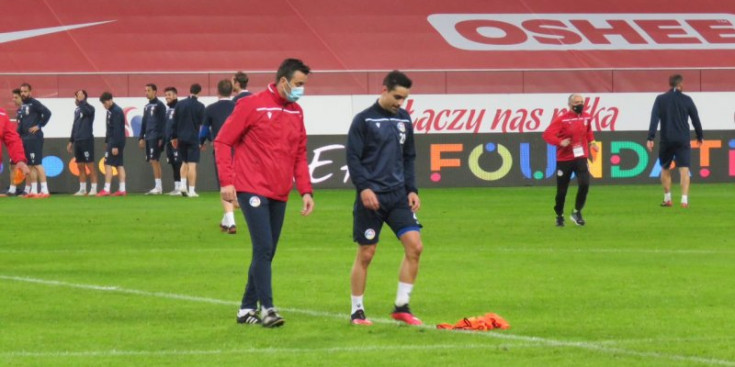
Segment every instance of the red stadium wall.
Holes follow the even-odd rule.
[[[193,81],[204,85],[206,95],[215,95],[216,81],[242,69],[251,75],[250,89],[259,90],[273,78],[273,71],[284,57],[300,57],[316,71],[309,85],[309,95],[372,94],[380,90],[380,80],[388,69],[407,70],[416,82],[413,93],[459,94],[466,93],[648,92],[665,90],[667,76],[676,71],[684,74],[688,91],[732,91],[735,85],[735,3],[716,0],[621,1],[580,3],[573,0],[511,2],[492,0],[468,0],[455,3],[441,0],[408,0],[397,3],[389,0],[273,0],[268,2],[249,0],[181,0],[174,3],[153,0],[144,6],[112,0],[75,0],[59,1],[29,0],[0,6],[0,89],[9,90],[24,82],[33,84],[35,97],[65,97],[84,87],[93,96],[107,90],[118,96],[141,96],[146,82],[186,90]]]

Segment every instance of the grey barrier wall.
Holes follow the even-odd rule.
[[[547,145],[541,138],[541,133],[508,134],[438,134],[416,135],[416,176],[420,188],[522,186],[553,185],[555,181],[555,148]],[[621,132],[598,132],[594,135],[602,147],[595,160],[589,163],[594,183],[610,184],[657,183],[660,172],[656,148],[652,154],[645,150],[645,131],[625,131]],[[691,167],[693,182],[732,182],[735,178],[735,130],[706,131],[704,145],[692,148]],[[307,156],[315,188],[352,188],[346,169],[345,149],[346,135],[309,136]],[[53,193],[71,193],[78,190],[78,177],[73,173],[72,155],[66,152],[67,139],[57,138],[45,141],[43,164],[48,176],[49,188]],[[128,193],[145,192],[153,187],[152,171],[135,139],[129,137],[124,153]],[[197,191],[217,190],[211,144],[202,154],[198,170]],[[104,155],[104,142],[97,138],[95,145],[95,157],[99,183],[103,182],[101,161]],[[165,163],[165,153],[162,157],[164,188],[167,192],[173,188],[172,169]],[[3,165],[0,174],[0,188],[5,189],[9,182],[7,151],[3,148]],[[112,190],[117,188],[115,179]]]

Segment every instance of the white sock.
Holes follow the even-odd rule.
[[[681,203],[684,204],[688,204],[688,195],[682,195],[681,199]]]
[[[221,225],[225,226],[229,226],[229,224],[227,220],[227,215],[225,215],[227,214],[223,215],[221,222]]]
[[[187,189],[187,179],[183,179],[182,177],[181,182],[180,190],[182,191],[186,191]]]
[[[47,182],[41,182],[40,187],[41,187],[41,191],[42,193],[47,194],[49,193],[48,189]]]
[[[189,192],[191,193],[195,193],[195,186],[189,186]]]
[[[31,193],[31,187],[30,185],[26,185],[24,189],[25,193]]]
[[[176,181],[174,182],[175,186],[174,190],[176,191],[180,191],[181,183],[180,181]]]
[[[351,295],[351,305],[352,303],[351,311],[351,315],[355,313],[358,310],[363,310],[364,312],[364,308],[363,299],[364,295],[357,296],[353,295]]]
[[[155,189],[160,191],[161,189],[162,191],[162,180],[160,179],[154,179],[155,183]]]
[[[109,192],[110,192],[111,188],[111,184],[109,183],[105,183],[104,186],[104,191]]]
[[[9,193],[14,194],[16,193],[16,185],[11,185],[13,184],[9,185]]]
[[[126,191],[126,187],[125,182],[120,182],[119,185],[119,191],[124,192]]]
[[[36,182],[32,182],[34,183],[31,183],[30,191],[32,192],[29,192],[34,194],[37,193],[37,188],[38,186]]]
[[[671,200],[671,192],[669,192],[664,194],[664,201],[666,202],[670,202]]]
[[[237,315],[237,317],[242,317],[251,312],[255,310],[253,309],[245,308],[247,309],[239,309]]]
[[[267,314],[270,310],[274,310],[275,309],[274,307],[268,308],[267,309],[263,307],[261,310],[261,318],[264,319]]]
[[[234,213],[232,212],[229,212],[225,213],[225,221],[226,225],[231,226],[232,226],[236,225],[235,220]]]
[[[96,191],[97,189],[97,183],[91,183],[90,186],[90,191]]]
[[[398,289],[395,304],[397,306],[403,306],[409,303],[410,295],[413,288],[413,284],[398,282]]]
[[[80,182],[80,187],[79,191],[82,192],[86,192],[86,182]]]

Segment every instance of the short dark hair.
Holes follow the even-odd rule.
[[[21,90],[18,88],[16,88],[12,90],[12,94],[16,94],[19,95],[21,94]]]
[[[80,92],[84,95],[84,97],[85,101],[88,97],[88,93],[83,89],[79,89],[81,90],[77,90],[74,94],[76,98],[76,94]]]
[[[109,92],[103,92],[100,96],[99,98],[100,102],[104,103],[105,102],[113,99],[113,97],[111,93]]]
[[[233,80],[239,84],[242,89],[246,89],[249,81],[249,78],[247,74],[241,71],[239,71],[234,75]]]
[[[190,86],[190,90],[189,90],[191,94],[195,94],[195,95],[200,93],[202,89],[201,85],[197,83],[195,83]]]
[[[217,87],[218,93],[220,96],[224,96],[227,97],[231,95],[233,89],[233,85],[231,81],[226,79],[224,79],[219,81]]]
[[[174,87],[166,87],[164,91],[164,93],[167,92],[173,92],[174,94],[178,94],[177,89]]]
[[[156,84],[152,83],[149,83],[144,86],[149,87],[154,91],[157,91],[157,87]]]
[[[292,79],[295,72],[299,71],[307,75],[310,73],[310,68],[301,61],[302,60],[292,58],[288,58],[283,61],[279,67],[275,79],[277,84],[282,77],[286,77],[286,79],[290,81]]]
[[[669,84],[671,88],[678,87],[683,81],[683,76],[679,74],[674,74],[669,77]]]
[[[410,89],[412,85],[412,81],[403,73],[397,70],[394,70],[387,74],[383,81],[383,86],[385,86],[388,91],[394,90],[396,86],[400,86],[405,88]]]
[[[32,88],[30,84],[26,82],[25,82],[20,85],[20,88],[25,87],[30,91],[32,90]]]

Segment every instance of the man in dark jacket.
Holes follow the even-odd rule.
[[[71,135],[66,150],[74,155],[79,175],[80,190],[73,195],[78,196],[87,196],[86,183],[87,177],[89,174],[90,182],[90,188],[89,195],[97,195],[97,176],[95,167],[93,126],[95,115],[95,109],[87,101],[88,94],[85,90],[78,90],[75,94],[75,100],[76,108],[74,114],[74,120]]]
[[[688,194],[690,183],[689,171],[691,150],[689,122],[690,117],[695,130],[697,142],[701,145],[703,138],[703,131],[696,107],[691,97],[682,93],[683,87],[683,78],[680,74],[670,75],[669,82],[671,89],[667,92],[658,96],[653,105],[647,141],[647,150],[652,153],[654,145],[654,140],[659,121],[661,122],[661,128],[659,154],[659,162],[661,166],[661,180],[664,191],[664,200],[661,204],[662,208],[672,206],[671,193],[671,167],[672,160],[679,169],[681,189],[682,193],[681,204],[683,208],[688,208]]]
[[[139,138],[139,147],[145,149],[146,155],[146,159],[150,164],[152,168],[154,179],[154,188],[148,191],[145,195],[158,195],[162,194],[162,177],[160,161],[160,156],[163,149],[164,134],[164,130],[166,122],[166,107],[164,103],[157,98],[157,85],[150,83],[145,86],[146,97],[148,101],[144,108],[141,130]]]
[[[409,113],[401,107],[408,97],[413,82],[401,71],[393,71],[384,77],[382,92],[375,103],[355,116],[349,129],[346,150],[347,164],[350,177],[356,189],[356,195],[353,211],[353,239],[357,244],[357,251],[350,277],[352,306],[351,313],[351,323],[357,325],[372,325],[365,315],[363,299],[366,286],[367,270],[375,254],[383,224],[388,224],[405,249],[399,272],[398,289],[391,318],[412,325],[419,325],[423,322],[413,315],[409,307],[410,295],[417,277],[423,245],[420,233],[422,227],[415,214],[421,208],[415,177],[415,148],[412,123]]]
[[[97,194],[98,197],[105,196],[126,196],[126,191],[125,182],[126,176],[123,164],[123,153],[125,145],[125,119],[123,111],[119,106],[114,103],[112,94],[108,92],[104,92],[100,97],[100,101],[107,110],[106,123],[106,132],[105,141],[106,145],[105,160],[105,184],[103,190]],[[110,194],[113,171],[113,166],[117,170],[119,182],[119,188],[117,192]]]
[[[46,174],[42,165],[44,138],[42,128],[49,122],[51,115],[51,111],[40,102],[31,96],[32,88],[28,83],[23,83],[20,88],[21,92],[22,104],[18,118],[18,133],[22,138],[28,166],[32,169],[30,181],[30,192],[26,197],[35,197],[44,198],[49,197]],[[40,187],[37,192],[36,178],[40,183]]]
[[[201,86],[196,83],[191,85],[189,97],[177,103],[174,111],[174,115],[172,127],[172,138],[171,142],[174,147],[178,149],[179,155],[182,161],[181,170],[181,192],[183,196],[194,197],[199,197],[195,190],[196,178],[196,165],[199,161],[200,157],[200,149],[199,134],[200,128],[204,119],[205,108],[203,104],[198,101],[198,95],[201,91]]]
[[[171,86],[165,88],[165,98],[167,107],[166,114],[165,137],[165,141],[167,161],[171,166],[173,174],[174,184],[174,190],[167,194],[171,196],[181,196],[181,177],[180,173],[181,169],[181,161],[177,150],[172,146],[171,141],[172,129],[175,107],[178,102],[177,95],[177,89]]]
[[[200,132],[200,141],[203,151],[207,140],[214,141],[223,125],[234,109],[235,103],[229,98],[233,90],[233,86],[230,80],[219,80],[217,87],[218,91],[218,101],[206,107],[204,122]],[[222,219],[220,225],[221,230],[230,234],[237,234],[236,226],[234,214],[234,203],[222,200],[221,201],[225,213]],[[219,182],[215,155],[215,178],[219,187]]]

